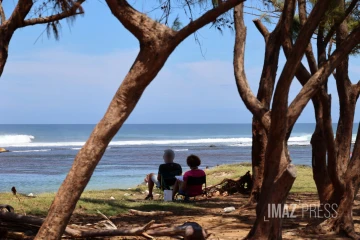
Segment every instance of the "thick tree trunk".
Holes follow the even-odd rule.
[[[327,148],[326,141],[322,127],[318,126],[322,123],[317,123],[316,128],[313,134],[311,139],[312,151],[312,163],[313,177],[316,185],[319,198],[320,202],[322,205],[328,202],[333,192],[333,188],[327,172]]]
[[[332,127],[331,110],[331,98],[327,95],[325,91],[320,90],[319,92],[313,99],[316,121],[316,127],[311,139],[312,151],[312,161],[313,177],[316,185],[321,206],[323,206],[333,200],[334,188],[333,184],[329,176],[328,172],[327,159],[334,155],[334,144]]]
[[[351,180],[346,183],[345,191],[341,197],[341,200],[337,210],[333,217],[324,222],[323,225],[327,225],[324,227],[331,231],[335,231],[336,233],[343,234],[353,239],[360,239],[360,235],[355,232],[353,220],[353,204],[355,196],[358,191],[359,177],[355,181]]]
[[[334,231],[338,233],[342,233],[354,239],[360,239],[360,236],[355,232],[353,220],[352,216],[353,214],[353,208],[352,210],[354,199],[358,192],[360,184],[360,127],[359,127],[356,141],[354,147],[354,151],[353,156],[351,159],[344,178],[345,186],[345,190],[340,197],[340,203],[335,216],[329,219],[322,224],[325,229]]]
[[[263,180],[264,170],[265,157],[267,142],[267,135],[265,130],[261,123],[256,119],[254,117],[252,125],[252,173],[253,185],[249,201],[250,205],[254,204],[258,202],[261,190]]]
[[[296,170],[293,164],[289,164],[283,172],[280,173],[278,178],[270,182],[268,178],[264,177],[262,192],[260,196],[260,200],[256,208],[257,216],[256,220],[253,226],[246,239],[282,239],[282,225],[284,205],[289,192],[296,177]],[[274,215],[274,211],[275,213],[280,206],[280,215]],[[264,189],[264,186],[271,186],[268,190]]]
[[[149,43],[149,46],[143,46],[135,62],[116,93],[106,113],[101,121],[96,126],[87,142],[77,155],[75,159],[72,167],[65,180],[61,186],[52,204],[45,222],[37,234],[36,239],[60,239],[62,234],[83,191],[89,181],[94,170],[101,158],[108,144],[120,128],[135,107],[143,92],[148,85],[155,77],[175,47],[168,46],[166,41],[157,40],[157,42]]]

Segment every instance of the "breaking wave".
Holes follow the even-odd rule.
[[[0,135],[0,146],[8,146],[20,144],[27,144],[31,143],[34,138],[35,140],[35,137],[31,135],[14,135],[11,134],[7,135]]]
[[[183,146],[196,145],[201,146],[213,144],[225,146],[243,147],[252,145],[252,137],[243,137],[241,138],[210,138],[190,139],[168,140],[133,140],[113,141],[108,145],[113,146],[130,146],[153,145]],[[35,137],[31,135],[0,135],[0,146],[3,147],[70,147],[71,150],[79,150],[86,142],[34,142]],[[309,145],[311,138],[311,134],[305,134],[303,135],[290,137],[288,144],[291,145]],[[188,151],[188,148],[178,148],[180,149],[175,149],[175,151]],[[354,134],[351,142],[355,142],[356,135]],[[38,151],[44,151],[45,149],[41,150],[35,150]]]
[[[39,149],[37,150],[26,150],[12,151],[10,152],[20,153],[35,152],[47,152],[52,150],[50,149]]]

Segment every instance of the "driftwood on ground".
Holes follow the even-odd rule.
[[[189,222],[179,226],[172,227],[166,224],[153,224],[155,223],[154,219],[147,224],[141,227],[129,228],[117,228],[105,215],[101,214],[108,221],[112,227],[105,229],[88,229],[84,226],[79,226],[73,225],[66,227],[65,234],[72,238],[107,237],[105,236],[141,236],[151,238],[158,236],[181,236],[188,240],[196,239],[197,240],[205,239],[209,236],[203,228],[198,224],[194,222]],[[43,219],[35,217],[29,216],[25,216],[17,214],[10,212],[0,212],[0,221],[5,224],[8,223],[10,224],[15,223],[19,225],[36,227],[40,227],[44,221]],[[75,227],[79,227],[79,229],[75,229]]]
[[[152,211],[148,212],[135,210],[134,209],[130,209],[129,212],[134,215],[143,216],[157,216],[172,215],[173,213],[169,211]]]
[[[231,179],[225,179],[219,183],[215,185],[210,186],[206,188],[207,193],[211,196],[218,195],[225,195],[237,193],[246,194],[250,194],[252,187],[253,184],[252,177],[249,170],[247,173],[242,176],[237,180]]]

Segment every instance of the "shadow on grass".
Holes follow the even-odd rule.
[[[79,204],[80,207],[83,202],[85,207],[88,204],[92,204],[99,205],[99,209],[100,208],[108,214],[112,215],[116,215],[122,213],[128,212],[129,209],[135,209],[141,211],[170,211],[178,213],[191,210],[196,206],[189,204],[181,204],[171,202],[157,201],[136,201],[132,199],[120,200],[105,200],[90,198],[81,198]]]

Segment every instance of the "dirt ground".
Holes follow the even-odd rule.
[[[186,222],[198,222],[210,235],[209,239],[241,239],[246,236],[255,220],[255,209],[242,207],[247,203],[247,196],[236,194],[235,195],[223,197],[221,196],[208,199],[199,199],[198,201],[188,204],[195,204],[200,208],[194,209],[188,209],[180,208],[177,210],[172,210],[173,215],[167,216],[144,217],[134,216],[130,214],[123,214],[110,218],[118,227],[137,227],[142,226],[154,219],[158,223],[165,223],[175,225],[181,225]],[[347,239],[330,235],[315,235],[309,234],[309,231],[304,231],[309,222],[313,220],[316,212],[312,212],[310,217],[310,213],[306,210],[311,204],[314,209],[318,202],[316,193],[303,194],[290,194],[287,203],[289,206],[289,214],[291,214],[293,208],[295,208],[293,215],[296,218],[290,218],[284,219],[283,226],[283,239]],[[354,209],[354,220],[356,229],[359,233],[360,227],[360,202],[355,200]],[[232,206],[237,209],[230,213],[224,213],[223,208]],[[140,237],[114,237],[110,239],[145,239]],[[73,223],[84,221],[86,219],[77,219],[74,217]],[[134,199],[134,201],[143,201],[140,199]],[[169,237],[156,239],[170,239]]]

